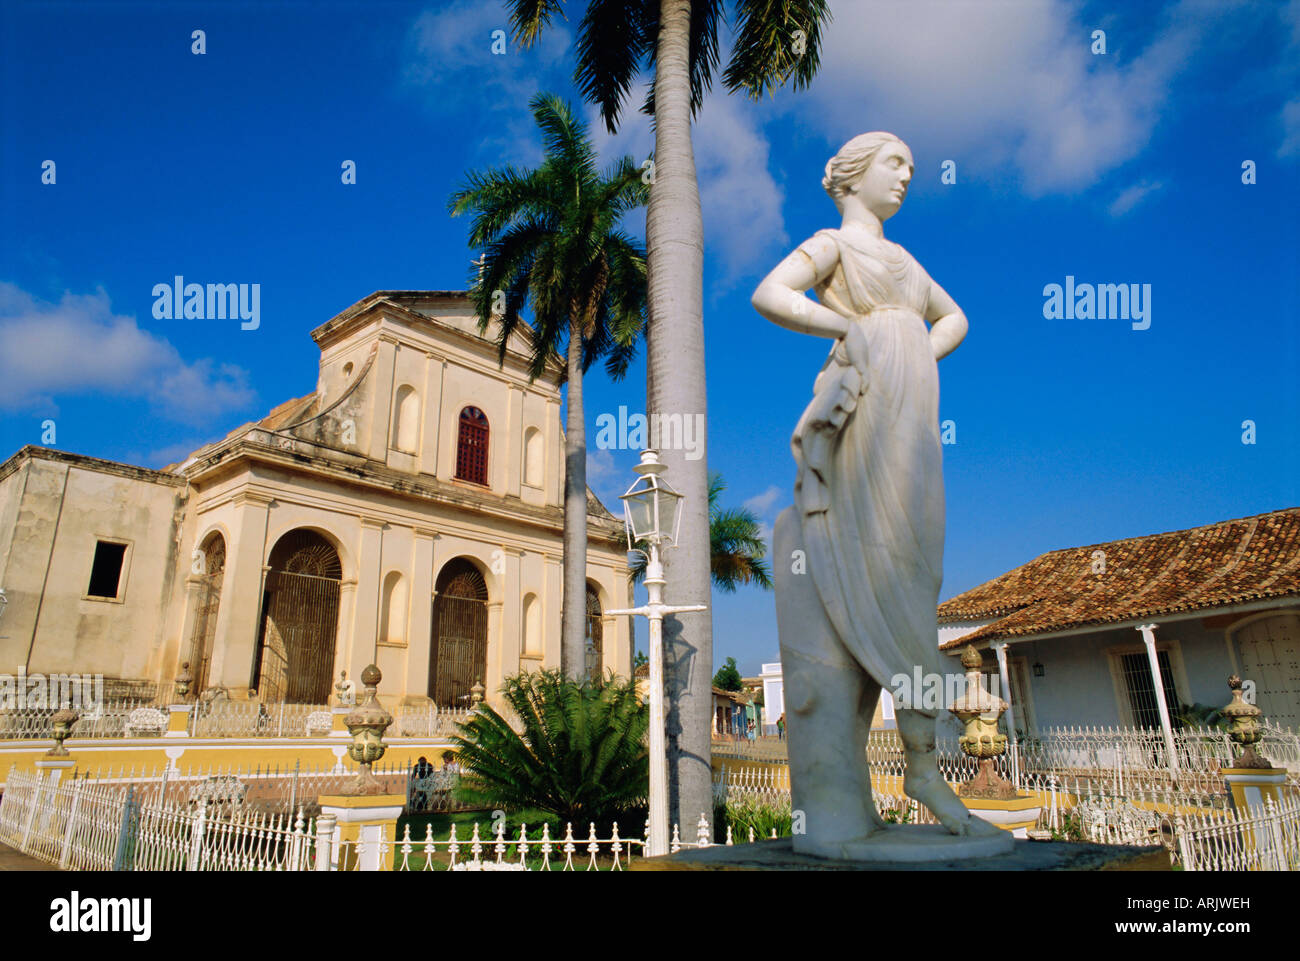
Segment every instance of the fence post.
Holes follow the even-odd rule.
[[[334,869],[334,848],[335,816],[327,814],[322,814],[316,818],[315,827],[315,871],[329,871]]]
[[[72,798],[59,863],[60,869],[67,869],[70,859],[73,835],[75,830],[76,819],[78,815],[84,780],[74,780]]]
[[[130,857],[133,853],[135,834],[135,817],[137,809],[137,803],[135,799],[135,785],[129,785],[122,811],[122,817],[113,866],[113,871],[124,871],[131,870]]]
[[[207,797],[201,797],[198,812],[192,824],[189,850],[186,870],[191,871],[199,871],[202,867],[201,860],[203,856],[207,817],[206,813]]]
[[[41,806],[40,802],[44,787],[45,771],[38,770],[30,797],[29,805],[20,848],[25,853],[30,853],[29,847],[36,811]]]
[[[1193,857],[1191,844],[1187,834],[1186,823],[1181,812],[1176,810],[1174,820],[1177,842],[1184,871],[1194,871],[1198,870]]]

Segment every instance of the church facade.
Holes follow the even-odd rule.
[[[27,446],[0,465],[0,584],[9,600],[0,619],[0,670],[105,675],[108,695],[167,693],[183,661],[189,663],[195,691],[218,697],[326,704],[342,670],[355,679],[371,661],[383,670],[383,700],[465,708],[477,683],[492,702],[505,675],[560,664],[563,456],[558,365],[532,383],[528,377],[529,344],[519,335],[500,364],[496,345],[481,335],[468,295],[461,291],[381,291],[367,296],[311,333],[321,353],[317,389],[160,471]],[[623,525],[588,494],[587,671],[632,675],[630,619],[602,612],[631,605]]]

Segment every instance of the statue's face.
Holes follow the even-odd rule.
[[[914,171],[913,158],[907,146],[894,140],[883,145],[877,152],[872,163],[864,173],[857,186],[857,191],[862,203],[882,221],[892,217],[901,207]]]

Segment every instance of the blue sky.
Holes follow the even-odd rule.
[[[944,598],[1052,549],[1196,525],[1300,504],[1300,340],[1297,331],[1300,189],[1300,2],[1099,4],[1050,0],[935,4],[834,2],[820,76],[809,91],[753,102],[714,91],[694,132],[706,227],[705,293],[711,468],[725,475],[729,504],[748,503],[768,526],[791,499],[790,435],[827,345],[763,322],[747,302],[756,282],[799,241],[839,220],[819,183],[826,160],[849,136],[888,129],[909,143],[918,166],[905,208],[885,227],[959,303],[971,321],[967,341],[941,365],[941,418],[954,422],[956,443],[944,447],[948,510]],[[465,222],[447,217],[446,199],[468,170],[541,157],[526,101],[540,89],[579,99],[571,83],[570,43],[580,7],[536,49],[492,55],[492,30],[508,27],[503,5],[486,3],[6,3],[2,9],[3,109],[0,115],[0,457],[41,438],[43,420],[55,420],[59,449],[159,467],[316,385],[317,354],[307,332],[373,290],[465,287],[471,258]],[[155,320],[151,289],[179,273],[196,282],[261,283],[261,327],[248,332],[232,321]],[[715,661],[734,655],[747,674],[777,655],[773,595],[752,589],[714,597]],[[1043,288],[1075,282],[1151,284],[1151,327],[1139,331],[1123,319],[1045,320]],[[608,503],[630,483],[635,451],[595,451],[597,415],[645,406],[643,366],[615,385],[596,372],[587,383],[592,486]],[[647,120],[632,111],[616,137],[592,128],[603,156],[648,156],[653,141]],[[343,161],[356,161],[357,184],[340,183]],[[206,54],[191,53],[193,30],[206,31]],[[56,161],[56,184],[41,184],[43,161]],[[1093,31],[1105,30],[1106,53],[1093,54]],[[956,184],[940,182],[946,160],[955,162]],[[1255,423],[1255,443],[1242,443],[1246,420]],[[1241,182],[1247,159],[1258,182]]]

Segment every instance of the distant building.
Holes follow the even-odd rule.
[[[380,291],[365,297],[311,333],[320,353],[317,388],[161,471],[25,446],[0,466],[0,584],[9,598],[0,627],[0,671],[98,673],[107,676],[106,695],[169,693],[181,662],[189,661],[195,689],[227,697],[324,704],[343,669],[354,680],[371,661],[383,670],[383,698],[465,707],[477,682],[492,701],[505,675],[560,664],[563,449],[558,365],[530,382],[526,333],[516,333],[501,364],[464,291]],[[631,674],[630,620],[602,614],[631,603],[623,526],[588,494],[587,670]]]
[[[1270,724],[1300,730],[1300,507],[1183,530],[1053,551],[939,605],[939,648],[955,656],[969,643],[986,650],[985,670],[998,674],[998,651],[1004,655],[1015,726],[1021,730],[1060,725],[1178,726],[1181,705],[1223,706],[1231,698],[1225,681],[1233,672],[1253,683],[1257,704]]]

